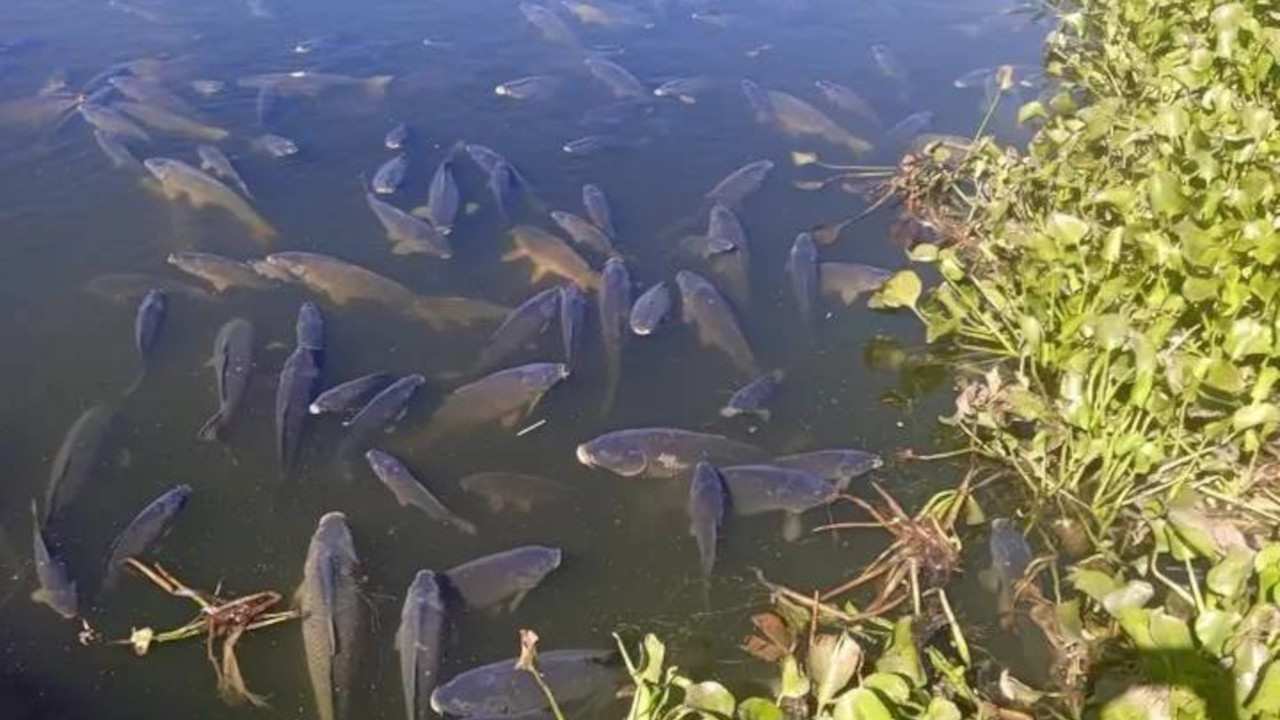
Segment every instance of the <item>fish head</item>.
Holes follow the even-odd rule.
[[[143,165],[153,177],[162,182],[171,174],[174,166],[174,161],[166,158],[148,158],[143,161]]]
[[[576,453],[580,463],[588,467],[599,467],[624,477],[633,477],[641,475],[648,466],[646,454],[627,437],[615,435],[605,435],[578,446]]]
[[[524,385],[544,392],[570,376],[570,370],[567,364],[560,363],[538,363],[525,368],[521,378]]]
[[[371,468],[376,474],[381,475],[385,472],[390,470],[397,462],[391,455],[383,451],[376,449],[371,449],[365,452],[365,457]]]

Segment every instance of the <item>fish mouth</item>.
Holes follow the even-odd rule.
[[[586,467],[596,467],[589,450],[586,444],[580,444],[576,450],[576,455],[579,462]]]

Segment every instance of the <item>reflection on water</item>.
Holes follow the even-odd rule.
[[[845,3],[834,0],[555,3],[299,0],[9,0],[0,29],[0,331],[7,382],[0,417],[8,478],[0,490],[0,701],[12,717],[228,717],[246,712],[219,704],[199,643],[155,647],[145,660],[116,647],[80,648],[75,626],[31,601],[31,498],[46,498],[49,470],[69,425],[95,404],[115,409],[98,465],[48,533],[79,585],[82,610],[110,638],[127,636],[131,625],[180,626],[192,608],[127,575],[110,595],[97,592],[111,541],[144,505],[174,485],[191,485],[190,502],[151,556],[191,584],[239,595],[270,589],[291,594],[318,518],[335,509],[349,518],[375,621],[357,691],[360,717],[399,717],[403,712],[393,638],[405,589],[420,568],[444,570],[479,556],[530,543],[561,548],[564,562],[511,613],[456,613],[444,652],[442,676],[516,654],[516,628],[537,627],[546,648],[606,647],[613,629],[654,629],[672,639],[695,672],[734,652],[745,612],[763,597],[747,567],[799,586],[828,586],[880,552],[883,536],[869,532],[784,542],[778,513],[727,520],[706,607],[683,481],[628,479],[580,465],[573,448],[609,430],[660,425],[727,435],[778,454],[841,446],[882,453],[930,443],[946,379],[923,353],[914,322],[825,296],[812,331],[799,319],[786,265],[795,234],[814,226],[819,260],[896,268],[904,263],[888,211],[842,226],[868,205],[856,178],[831,181],[822,164],[892,165],[918,133],[973,134],[991,101],[995,65],[1014,63],[1017,98],[1036,96],[1040,29],[1002,0]],[[578,278],[590,285],[612,246],[625,262],[634,296],[685,268],[703,271],[735,299],[737,319],[761,370],[786,369],[766,423],[755,412],[724,419],[719,411],[747,378],[675,316],[644,337],[625,332],[613,410],[601,417],[612,366],[600,341],[593,289],[574,371],[515,424],[485,423],[427,445],[415,440],[451,391],[471,378],[494,321],[423,323],[415,297],[459,296],[511,308],[560,281],[548,261],[510,260],[510,223],[577,235],[560,211],[601,224],[598,208],[584,207],[584,184],[604,191],[614,231],[572,247],[591,265]],[[334,459],[349,434],[336,416],[307,416],[294,477],[281,482],[275,436],[277,381],[295,350],[294,320],[304,300],[319,301],[327,335],[319,388],[375,372],[426,376],[386,444],[448,509],[476,525],[470,536],[400,503],[364,466]],[[223,291],[167,262],[189,250],[250,262],[272,251],[324,253],[374,271],[403,287],[380,302],[350,301],[238,268],[243,286]],[[245,675],[281,717],[314,716],[297,627],[258,631],[240,642]],[[740,276],[726,276],[708,231],[708,191],[735,169],[764,158],[775,165],[756,190],[730,198],[751,256]],[[220,329],[235,317],[253,323],[253,365],[241,365],[238,416],[207,443],[196,434],[221,403],[211,358]],[[137,392],[121,397],[140,371],[134,331],[136,304],[150,288],[166,289],[169,302]],[[553,499],[493,501],[496,484],[458,483],[477,473],[532,473],[552,481]],[[173,158],[224,177],[228,198],[156,177],[133,158]],[[930,477],[890,463],[874,474],[908,501],[930,493]],[[563,358],[554,321],[533,347],[517,342],[503,365]],[[1004,99],[987,127],[1007,141],[1025,140],[1013,120],[1018,99]],[[363,187],[398,152],[407,164],[378,178],[376,200],[400,212],[373,213]],[[497,150],[510,166],[482,170],[458,140]],[[989,602],[976,589],[961,611],[983,621]],[[808,528],[850,511],[839,505],[805,514]],[[816,162],[794,165],[792,151],[817,154]],[[441,176],[442,163],[458,186],[455,200]],[[200,211],[168,191],[215,205]]]

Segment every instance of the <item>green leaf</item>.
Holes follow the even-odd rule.
[[[809,694],[811,685],[808,678],[801,670],[798,663],[793,655],[787,655],[781,662],[781,680],[779,694],[779,700],[791,698],[803,698]]]
[[[1118,186],[1097,191],[1090,198],[1091,202],[1097,204],[1106,204],[1111,205],[1120,210],[1125,211],[1132,207],[1136,199],[1135,193],[1130,187]]]
[[[1199,511],[1189,508],[1173,508],[1167,514],[1167,519],[1170,525],[1180,540],[1201,557],[1216,559],[1224,553],[1214,536],[1212,528],[1212,521]]]
[[[1107,594],[1102,600],[1103,607],[1114,617],[1119,618],[1121,612],[1127,609],[1141,608],[1154,597],[1154,589],[1148,582],[1137,580],[1132,580],[1125,585]]]
[[[819,710],[825,708],[841,690],[847,686],[861,663],[862,649],[848,633],[843,632],[839,634],[824,634],[816,637],[810,648],[807,660],[809,677],[813,685],[813,692]]]
[[[1107,702],[1100,711],[1099,720],[1151,720],[1155,718],[1172,718],[1172,691],[1168,686],[1145,685],[1135,685],[1126,690],[1119,698]]]
[[[1053,238],[1063,245],[1072,246],[1076,245],[1088,234],[1089,224],[1075,216],[1055,211],[1049,218],[1046,227],[1046,232]]]
[[[1271,403],[1256,403],[1239,409],[1233,414],[1232,421],[1233,428],[1237,431],[1243,430],[1266,424],[1280,423],[1280,408]]]
[[[1074,588],[1100,603],[1111,593],[1117,590],[1121,587],[1120,583],[1110,575],[1096,570],[1077,567],[1070,572],[1070,580]]]
[[[1125,345],[1129,337],[1130,327],[1127,319],[1119,314],[1106,314],[1095,318],[1090,324],[1094,338],[1104,350],[1110,351],[1119,349]]]
[[[1161,609],[1156,609],[1149,612],[1149,630],[1154,647],[1163,651],[1191,650],[1194,646],[1190,629],[1184,621],[1167,613]]]
[[[1162,107],[1157,113],[1153,125],[1154,132],[1174,140],[1182,137],[1190,130],[1190,116],[1182,107],[1174,105]]]
[[[1030,120],[1036,118],[1048,119],[1049,115],[1043,103],[1039,101],[1031,101],[1021,106],[1018,111],[1017,116],[1017,123],[1024,124]]]
[[[1225,557],[1207,573],[1206,580],[1207,587],[1215,593],[1229,599],[1238,597],[1243,593],[1245,586],[1253,572],[1253,553],[1243,548],[1233,546],[1227,553]]]
[[[952,701],[939,697],[934,697],[926,709],[925,713],[921,720],[962,720],[963,717],[958,707]]]
[[[939,249],[937,245],[930,243],[920,243],[910,248],[909,257],[912,261],[925,263],[929,263],[937,261],[939,257]]]
[[[738,720],[783,720],[783,711],[773,702],[763,698],[753,697],[745,700],[738,705],[737,712]]]
[[[1251,318],[1241,318],[1233,321],[1224,346],[1229,356],[1234,360],[1239,360],[1249,356],[1269,354],[1271,350],[1272,342],[1271,330],[1255,319]]]
[[[684,691],[683,705],[698,712],[705,713],[718,717],[732,718],[736,702],[732,694],[722,685],[714,681],[705,681],[687,686]]]
[[[656,684],[661,680],[665,658],[665,645],[653,634],[646,634],[643,643],[643,665],[639,670],[639,674],[644,681]]]
[[[860,687],[851,690],[840,696],[835,705],[832,716],[834,720],[894,720],[893,715],[880,699],[878,695],[870,689]]]
[[[1258,577],[1258,595],[1257,602],[1261,603],[1270,602],[1277,602],[1272,592],[1280,583],[1280,545],[1274,544],[1265,545],[1254,557],[1254,567]]]
[[[888,645],[875,664],[876,671],[899,674],[912,683],[913,688],[923,687],[927,679],[916,646],[911,616],[905,616],[896,622]]]
[[[1206,609],[1196,617],[1194,629],[1196,637],[1202,646],[1214,655],[1219,656],[1223,653],[1225,645],[1239,620],[1239,614],[1215,609]]]
[[[1256,687],[1253,696],[1246,705],[1246,710],[1255,715],[1265,715],[1271,717],[1280,712],[1280,661],[1273,660],[1267,667]]]
[[[1276,120],[1274,115],[1270,110],[1260,107],[1251,107],[1240,110],[1240,117],[1245,132],[1255,140],[1264,140],[1276,129]]]
[[[1183,294],[1189,302],[1201,302],[1213,299],[1217,297],[1221,283],[1220,278],[1215,277],[1205,278],[1190,276],[1183,280]]]
[[[1165,171],[1155,173],[1148,179],[1148,191],[1151,207],[1159,214],[1169,216],[1180,214],[1186,210],[1186,201],[1182,193],[1179,178],[1173,173]]]
[[[869,306],[875,308],[915,308],[923,288],[920,279],[916,273],[910,270],[903,270],[894,274],[879,291],[875,293],[869,301]]]
[[[1207,365],[1204,379],[1206,384],[1215,389],[1231,395],[1237,395],[1243,393],[1246,388],[1243,376],[1235,364],[1224,358],[1220,358],[1212,361]]]
[[[878,691],[895,703],[900,704],[907,702],[911,696],[911,687],[900,675],[878,672],[870,675],[863,680],[861,687],[867,688]]]

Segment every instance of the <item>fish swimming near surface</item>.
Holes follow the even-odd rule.
[[[725,354],[736,368],[747,376],[754,377],[760,374],[753,352],[728,303],[709,281],[693,272],[683,270],[677,273],[676,283],[680,289],[683,321],[696,329],[700,343],[705,347],[716,348]]]
[[[370,209],[378,220],[392,244],[391,252],[396,255],[424,254],[447,260],[453,257],[453,248],[448,239],[431,224],[378,198],[373,191],[366,192],[366,200]]]
[[[714,84],[712,80],[704,76],[680,78],[668,81],[653,90],[653,94],[658,97],[673,97],[685,104],[696,104],[698,95],[708,90]]]
[[[512,229],[511,235],[516,248],[502,257],[504,263],[527,258],[533,263],[532,281],[536,283],[546,275],[551,274],[572,281],[585,290],[594,290],[600,286],[600,276],[566,243],[558,237],[536,227],[521,225]]]
[[[688,512],[690,519],[690,534],[695,538],[698,548],[701,571],[704,577],[709,577],[712,573],[716,559],[718,534],[725,515],[727,499],[723,481],[718,470],[708,462],[699,462],[695,467],[690,487],[688,506]]]
[[[112,108],[86,102],[79,105],[77,109],[82,118],[97,129],[120,138],[126,138],[146,143],[152,142],[150,135],[137,124]]]
[[[140,368],[135,380],[124,393],[127,397],[139,389],[144,381],[148,370],[151,355],[164,324],[168,310],[168,296],[161,290],[151,289],[144,296],[136,312],[134,326],[134,344],[139,356]]]
[[[705,195],[708,201],[722,204],[731,209],[740,208],[743,201],[761,187],[776,164],[768,160],[759,160],[747,164],[735,170],[719,182]]]
[[[647,97],[648,94],[643,84],[629,71],[614,62],[598,57],[588,57],[584,62],[588,70],[597,80],[606,85],[614,96],[618,98],[633,98]]]
[[[298,344],[287,359],[281,372],[277,388],[275,410],[276,440],[276,452],[283,477],[287,478],[291,476],[295,467],[305,427],[309,406],[313,399],[320,378],[322,355],[321,350]],[[309,305],[314,311],[314,305],[306,302],[299,314],[298,327],[302,327],[308,313],[306,309]]]
[[[419,570],[407,591],[401,612],[400,623],[395,636],[395,647],[399,656],[400,672],[407,720],[423,720],[429,716],[430,697],[438,682],[440,664],[444,649],[444,637],[447,615],[438,576],[430,570]]]
[[[770,460],[771,465],[805,471],[823,478],[834,485],[838,491],[845,492],[852,480],[885,466],[883,459],[874,453],[851,449],[826,449],[776,457]]]
[[[592,223],[606,234],[610,240],[615,239],[617,234],[612,217],[612,209],[605,193],[599,186],[592,184],[585,184],[582,189],[582,202]]]
[[[182,484],[167,490],[142,509],[116,538],[111,547],[102,586],[103,591],[113,590],[118,582],[119,574],[127,559],[142,555],[168,532],[178,515],[186,506],[193,492],[190,485]]]
[[[472,370],[472,374],[490,371],[536,341],[559,315],[561,296],[560,287],[554,287],[536,293],[511,312],[489,338]]]
[[[583,335],[587,301],[582,291],[576,284],[568,283],[558,286],[560,306],[559,323],[565,364],[572,370],[579,352]]]
[[[242,404],[250,382],[253,364],[254,329],[250,322],[242,318],[233,318],[222,327],[215,339],[213,355],[211,362],[215,372],[218,401],[218,409],[197,432],[198,439],[205,441],[216,441],[221,433],[233,420]]]
[[[460,194],[453,171],[456,150],[450,152],[440,163],[433,175],[428,191],[428,202],[425,208],[425,216],[441,234],[446,236],[451,235],[461,200]]]
[[[305,655],[319,720],[343,720],[350,716],[357,674],[364,651],[363,647],[369,628],[366,604],[359,587],[360,563],[345,515],[339,512],[329,512],[321,518],[310,542],[303,570],[303,579],[296,596],[302,616],[301,625]]]
[[[552,220],[577,244],[588,248],[602,255],[613,256],[617,254],[608,234],[604,230],[593,223],[579,216],[564,211],[552,211],[551,216]]]
[[[754,415],[767,423],[771,418],[773,412],[767,407],[785,378],[785,371],[778,369],[762,375],[736,391],[720,411],[722,417],[730,418],[745,415]]]
[[[396,150],[402,149],[408,140],[411,132],[409,126],[401,121],[384,135],[384,145],[387,149]]]
[[[523,513],[531,513],[538,507],[550,506],[563,500],[569,494],[569,488],[561,482],[540,476],[521,473],[503,472],[482,472],[469,475],[459,480],[459,485],[465,492],[479,496],[486,501],[491,512],[499,513],[511,508]]]
[[[309,407],[309,412],[314,415],[325,414],[340,414],[353,413],[364,407],[372,397],[378,394],[396,379],[392,374],[384,372],[375,372],[341,383],[326,390],[318,395]]]
[[[253,198],[252,194],[244,180],[239,174],[223,151],[214,146],[202,144],[197,146],[197,153],[201,160],[201,169],[212,173],[219,178],[235,184],[246,198]]]
[[[250,146],[275,158],[284,158],[298,154],[300,149],[296,142],[289,138],[272,133],[266,133],[255,138],[250,142]]]
[[[557,94],[563,83],[559,78],[543,75],[536,75],[520,78],[499,84],[493,89],[496,95],[517,100],[542,100],[549,99]]]
[[[882,121],[870,103],[859,94],[846,86],[828,80],[819,80],[814,82],[816,87],[830,104],[859,118],[876,127],[881,127]]]
[[[419,433],[417,440],[421,445],[429,445],[443,437],[498,421],[508,428],[529,414],[545,394],[553,387],[569,376],[568,366],[557,363],[532,363],[493,373],[457,389],[448,395],[432,416],[425,430]]]
[[[879,290],[893,274],[890,270],[856,263],[824,262],[818,265],[819,287],[823,294],[838,297],[846,306],[851,305],[861,296]]]
[[[548,575],[560,566],[563,556],[561,549],[531,544],[469,561],[446,572],[445,576],[447,588],[454,593],[471,609],[487,609],[506,604],[509,610],[515,610],[529,592],[539,586]]]
[[[837,498],[838,492],[833,485],[822,478],[805,471],[768,465],[745,465],[720,468],[728,492],[733,513],[745,516],[779,511],[784,513],[783,536],[790,541],[798,539],[803,531],[800,516],[805,511],[828,504]]]
[[[394,194],[403,183],[408,170],[408,157],[402,153],[384,162],[373,175],[370,186],[375,194]]]
[[[666,282],[658,282],[643,293],[634,303],[630,313],[629,320],[630,327],[633,333],[639,336],[645,336],[653,334],[666,320],[670,314],[673,304],[672,295]]]
[[[44,538],[40,512],[34,499],[31,505],[33,520],[33,556],[39,587],[30,595],[34,602],[45,605],[65,619],[75,619],[79,614],[77,583],[70,577],[65,563],[50,550]]]
[[[621,366],[624,340],[626,336],[631,306],[631,278],[624,262],[620,257],[611,257],[605,264],[597,297],[601,334],[605,350],[606,364],[606,389],[601,412],[605,417],[612,411],[621,377]]]
[[[145,169],[137,158],[124,143],[122,139],[114,134],[95,128],[93,132],[95,140],[99,147],[115,168],[130,168],[145,174]]]
[[[792,95],[777,91],[765,91],[772,105],[774,124],[784,134],[795,137],[818,137],[834,145],[845,147],[854,155],[861,155],[870,151],[873,147],[869,142],[854,135],[837,124],[814,106]]]
[[[805,328],[812,329],[819,290],[819,275],[818,252],[812,236],[808,232],[797,234],[789,253],[786,269],[796,307]]]
[[[44,506],[45,515],[40,525],[48,525],[55,521],[90,481],[100,468],[103,450],[115,418],[115,412],[107,406],[99,405],[90,408],[80,415],[69,429],[53,461]]]
[[[402,507],[413,506],[424,512],[429,517],[468,535],[475,535],[477,530],[474,524],[460,517],[451,511],[414,476],[397,458],[381,450],[371,449],[365,455],[367,461],[374,474],[391,492]]]
[[[602,468],[623,477],[663,479],[683,476],[701,460],[717,465],[751,462],[764,459],[764,452],[757,447],[722,436],[679,429],[658,427],[627,429],[607,433],[578,446],[576,453],[579,462],[585,466]]]
[[[146,126],[158,131],[194,140],[208,142],[219,142],[227,138],[230,134],[226,129],[209,125],[160,106],[134,102],[121,101],[113,104],[114,107]]]
[[[279,283],[271,278],[265,277],[248,264],[237,260],[209,253],[191,252],[175,252],[167,256],[167,262],[183,272],[198,278],[209,284],[219,294],[235,288],[255,290],[262,290],[278,287]]]
[[[529,2],[520,2],[518,6],[525,19],[539,31],[543,38],[552,43],[576,50],[582,50],[581,42],[565,22],[551,10],[542,5]]]
[[[279,233],[251,207],[246,200],[221,182],[199,170],[181,161],[167,158],[148,158],[142,163],[161,185],[161,189],[170,200],[177,200],[185,197],[190,204],[197,209],[208,207],[220,207],[249,228],[250,236],[265,244]]]

